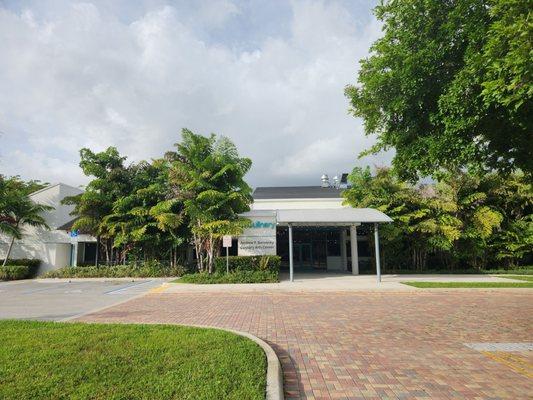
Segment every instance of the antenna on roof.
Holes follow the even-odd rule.
[[[327,174],[323,174],[321,178],[322,183],[322,187],[325,188],[329,188],[330,186],[329,178]]]

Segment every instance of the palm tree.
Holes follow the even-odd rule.
[[[18,195],[13,195],[11,199],[3,204],[2,211],[0,215],[0,230],[11,237],[11,241],[7,253],[3,262],[3,266],[5,266],[12,250],[13,245],[16,239],[21,239],[23,235],[22,229],[24,225],[39,227],[50,229],[41,213],[48,210],[53,209],[53,207],[34,203],[26,194],[18,193]]]

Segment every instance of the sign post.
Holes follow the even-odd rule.
[[[228,275],[229,273],[229,249],[232,245],[232,236],[228,235],[224,235],[223,238],[223,247],[227,248],[226,249],[226,271]]]

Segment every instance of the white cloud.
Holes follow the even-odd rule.
[[[252,158],[254,166],[249,178],[253,185],[315,183],[322,172],[336,173],[353,168],[358,152],[372,144],[372,139],[363,137],[361,122],[348,115],[348,104],[343,94],[344,85],[355,81],[358,60],[366,55],[369,46],[379,35],[379,25],[374,21],[362,28],[346,9],[333,2],[295,1],[292,5],[292,18],[288,36],[266,37],[257,48],[247,51],[238,50],[230,43],[207,41],[192,28],[190,18],[171,6],[154,8],[131,21],[125,22],[89,2],[61,7],[44,18],[30,9],[17,12],[0,9],[0,94],[0,115],[0,172],[55,181],[61,180],[77,185],[82,173],[76,168],[79,148],[87,146],[97,151],[111,145],[134,161],[159,156],[178,140],[182,126],[204,134],[212,132],[227,135],[235,141],[242,154]],[[205,4],[194,16],[199,24],[219,28],[243,12],[229,0]],[[386,155],[377,159],[387,161],[390,157]]]
[[[202,22],[212,27],[220,27],[230,18],[240,14],[241,13],[239,9],[235,4],[230,1],[224,0],[213,0],[201,5],[198,13]]]

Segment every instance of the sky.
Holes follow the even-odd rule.
[[[318,1],[296,0],[128,1],[18,1],[0,0],[0,173],[54,183],[62,182],[79,187],[88,181],[79,168],[79,149],[85,147],[97,152],[114,145],[131,162],[160,157],[179,141],[182,127],[204,135],[212,133],[229,137],[237,146],[241,155],[252,158],[253,166],[246,179],[253,186],[319,185],[322,173],[333,175],[349,171],[355,166],[390,164],[391,153],[384,153],[358,160],[358,153],[375,143],[375,137],[365,136],[362,121],[349,115],[349,103],[344,94],[344,86],[356,83],[360,59],[368,55],[370,45],[381,35],[381,27],[372,15],[373,1],[359,0]]]

